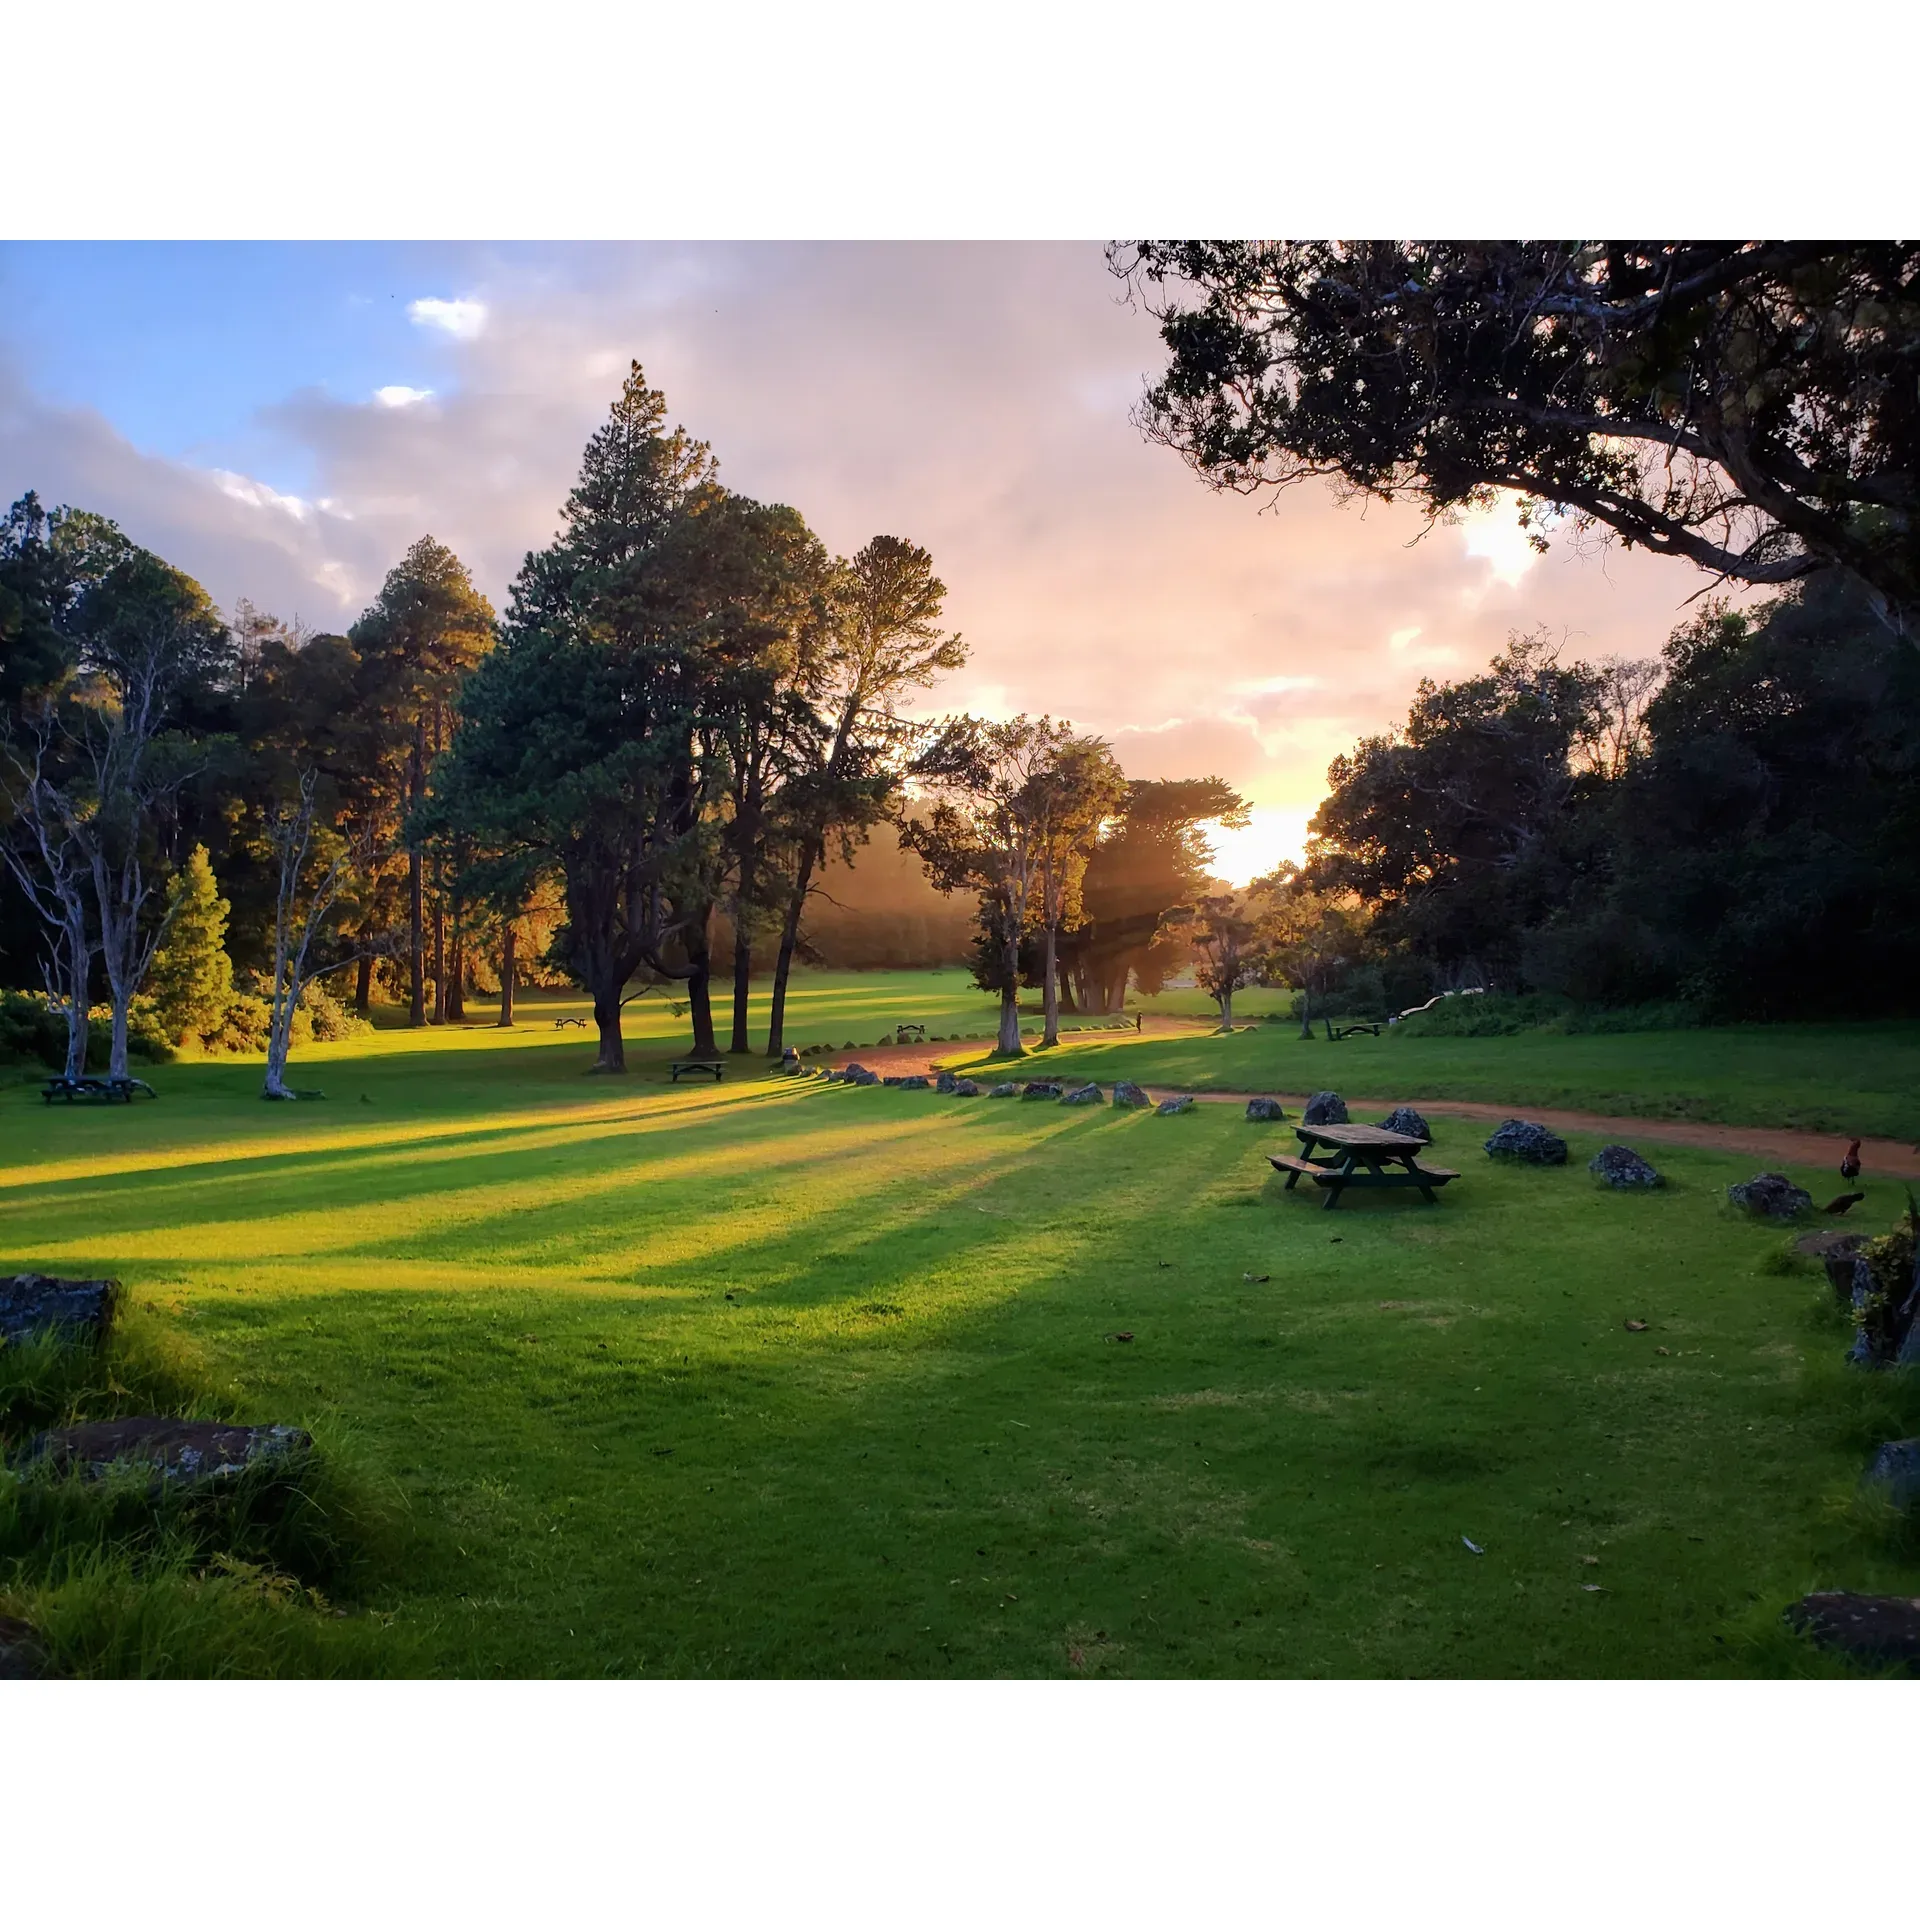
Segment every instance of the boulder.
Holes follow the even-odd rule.
[[[1118,1109],[1144,1109],[1152,1105],[1150,1098],[1138,1084],[1125,1080],[1115,1083],[1113,1094],[1113,1105]]]
[[[1838,1255],[1850,1256],[1867,1242],[1870,1236],[1863,1232],[1850,1232],[1839,1230],[1825,1230],[1803,1234],[1794,1241],[1794,1248],[1797,1253],[1816,1259],[1829,1260]]]
[[[1057,1100],[1062,1097],[1063,1089],[1057,1082],[1045,1081],[1027,1082],[1022,1097],[1027,1100]]]
[[[958,1097],[980,1097],[984,1091],[978,1083],[970,1078],[957,1078],[951,1091]]]
[[[1616,1190],[1648,1189],[1662,1184],[1662,1177],[1653,1166],[1635,1151],[1623,1145],[1611,1144],[1602,1148],[1589,1163],[1589,1170],[1601,1183]]]
[[[886,1086],[906,1090],[925,1090],[932,1084],[924,1075],[885,1076],[882,1083]]]
[[[17,1341],[47,1332],[68,1341],[97,1341],[109,1328],[120,1289],[113,1280],[76,1280],[25,1272],[0,1281],[0,1340]]]
[[[1898,1512],[1909,1513],[1920,1509],[1920,1439],[1907,1439],[1885,1443],[1877,1450],[1863,1474],[1861,1483],[1864,1488],[1883,1494]]]
[[[858,1061],[847,1066],[842,1077],[847,1084],[866,1086],[878,1084],[880,1077],[871,1069]]]
[[[1097,1083],[1089,1082],[1083,1086],[1063,1095],[1062,1105],[1085,1106],[1104,1104],[1104,1097]]]
[[[47,1664],[44,1644],[29,1623],[13,1615],[0,1614],[0,1680],[33,1679],[43,1676]]]
[[[1817,1643],[1873,1667],[1909,1666],[1920,1662],[1920,1598],[1870,1595],[1838,1591],[1811,1593],[1785,1610],[1788,1624],[1810,1635]]]
[[[230,1478],[256,1462],[308,1452],[313,1444],[309,1432],[290,1426],[248,1426],[137,1415],[119,1420],[89,1422],[40,1434],[30,1445],[27,1457],[98,1477],[120,1462],[148,1463],[167,1483],[182,1484]]]
[[[953,1094],[959,1085],[956,1076],[949,1070],[941,1070],[935,1077],[934,1087],[936,1092],[942,1094]]]
[[[1018,1098],[1021,1091],[1019,1084],[1009,1081],[1002,1081],[993,1085],[987,1097],[992,1098]]]
[[[1429,1126],[1415,1109],[1405,1106],[1398,1106],[1380,1123],[1383,1129],[1421,1140],[1431,1140],[1431,1134]]]
[[[1503,1122],[1485,1143],[1485,1152],[1492,1158],[1538,1165],[1564,1165],[1568,1158],[1568,1149],[1565,1141],[1540,1124],[1517,1118]]]
[[[1302,1125],[1328,1125],[1347,1124],[1349,1118],[1347,1105],[1341,1096],[1331,1091],[1321,1091],[1313,1094],[1308,1101],[1302,1115]]]
[[[1195,1105],[1194,1097],[1190,1095],[1178,1095],[1161,1100],[1155,1109],[1156,1115],[1165,1116],[1183,1114],[1193,1109]]]
[[[1795,1220],[1812,1210],[1812,1195],[1780,1173],[1763,1172],[1747,1182],[1734,1184],[1728,1188],[1728,1201],[1751,1217],[1776,1220]]]
[[[1256,1096],[1248,1100],[1245,1116],[1247,1120],[1259,1122],[1276,1122],[1284,1120],[1286,1116],[1280,1102],[1267,1096]]]

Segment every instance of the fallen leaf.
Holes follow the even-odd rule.
[[[1630,1319],[1624,1323],[1627,1331],[1632,1332],[1642,1332],[1648,1330],[1648,1323],[1642,1320]]]
[[[1136,1336],[1130,1331],[1121,1331],[1105,1335],[1106,1339],[1122,1343],[1131,1343]]]
[[[1607,1591],[1603,1586],[1583,1583],[1581,1590],[1590,1593],[1599,1593]]]
[[[1663,1345],[1656,1347],[1656,1354],[1663,1356],[1670,1356],[1670,1350]]]
[[[1597,1566],[1600,1562],[1598,1556],[1588,1555],[1583,1555],[1581,1558],[1581,1564],[1589,1566]]]
[[[1483,1555],[1485,1550],[1470,1539],[1461,1535],[1462,1542],[1471,1552],[1477,1555]]]

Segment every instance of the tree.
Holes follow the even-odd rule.
[[[389,573],[376,599],[347,635],[356,657],[355,712],[366,730],[360,748],[368,813],[364,837],[385,847],[399,838],[404,816],[424,803],[434,761],[450,744],[458,692],[495,642],[495,613],[455,554],[430,536],[422,536]],[[426,987],[428,974],[427,853],[418,830],[406,829],[408,943],[410,962],[409,1025],[427,1024]],[[444,884],[434,887],[433,936],[434,1016],[443,1022],[449,1014]]]
[[[1244,897],[1229,891],[1208,896],[1190,910],[1191,939],[1197,951],[1194,976],[1200,989],[1216,1000],[1220,1010],[1222,1032],[1233,1032],[1232,999],[1239,988],[1260,982],[1267,974],[1268,954],[1258,907],[1263,883],[1257,881]]]
[[[940,796],[928,815],[906,819],[899,828],[901,844],[920,854],[936,887],[945,893],[964,888],[980,893],[982,924],[1000,959],[995,972],[1001,1003],[996,1053],[1010,1058],[1022,1055],[1018,1002],[1020,945],[1035,908],[1046,813],[1042,777],[1073,734],[1069,725],[1022,715],[998,724],[968,718],[948,728],[918,762],[917,775]]]
[[[294,794],[275,808],[268,821],[278,877],[269,1000],[269,1036],[262,1099],[287,1100],[299,1097],[285,1086],[284,1075],[292,1041],[293,1020],[309,983],[346,960],[320,964],[315,946],[351,865],[346,847],[326,833],[319,819],[317,770],[302,771]]]
[[[665,401],[634,364],[604,426],[589,440],[558,538],[519,570],[499,645],[483,660],[460,697],[460,726],[437,782],[440,804],[484,847],[525,858],[530,871],[560,873],[566,892],[565,956],[592,997],[599,1042],[595,1072],[625,1072],[620,1010],[628,983],[644,968],[648,979],[704,980],[699,952],[711,906],[711,860],[696,840],[713,832],[705,768],[695,765],[695,733],[707,671],[700,580],[705,521],[722,499],[710,450],[667,421]],[[714,1050],[708,1009],[703,1045]]]
[[[1287,861],[1260,882],[1260,937],[1265,953],[1268,980],[1298,989],[1302,1039],[1312,1039],[1313,996],[1326,993],[1339,973],[1356,963],[1363,953],[1368,920],[1364,906],[1354,895],[1334,896],[1313,887],[1293,863]]]
[[[1323,475],[1350,492],[1418,501],[1432,521],[1512,489],[1537,544],[1560,517],[1650,551],[1683,556],[1719,578],[1775,586],[1835,568],[1857,579],[1893,630],[1920,644],[1920,394],[1911,372],[1920,347],[1920,243],[1637,242],[1305,243],[1144,241],[1110,249],[1112,267],[1145,295],[1172,356],[1167,373],[1146,397],[1140,423],[1216,487],[1250,491]]]
[[[155,953],[148,977],[148,990],[163,1028],[175,1044],[188,1035],[217,1030],[233,992],[233,968],[224,942],[230,914],[230,904],[221,898],[205,846],[195,845],[185,865],[168,880],[165,913],[166,935]]]
[[[852,838],[882,816],[915,729],[897,711],[904,695],[963,665],[968,653],[960,638],[939,628],[947,588],[933,572],[930,553],[905,539],[884,534],[869,541],[843,570],[837,585],[835,619],[815,660],[808,693],[832,726],[823,754],[809,776],[796,778],[787,790],[794,854],[772,990],[768,1054],[777,1059],[784,1047],[784,1011],[791,967],[800,942],[804,910],[830,837],[838,831],[850,856]]]
[[[1059,1044],[1060,979],[1058,945],[1061,932],[1077,926],[1083,915],[1083,885],[1089,861],[1103,829],[1125,802],[1129,786],[1106,741],[1072,736],[1060,740],[1036,776],[1029,806],[1034,818],[1038,870],[1037,905],[1042,944],[1043,1047]]]
[[[7,866],[43,924],[42,974],[49,1005],[60,1009],[67,1025],[66,1075],[72,1079],[85,1073],[92,959],[96,949],[88,913],[88,867],[85,844],[73,834],[56,780],[58,765],[50,716],[43,716],[25,741],[9,727],[6,747],[13,821],[1,847]]]
[[[1213,854],[1203,827],[1214,823],[1230,829],[1246,824],[1248,804],[1225,780],[1211,776],[1197,779],[1129,782],[1120,818],[1099,839],[1088,857],[1082,888],[1085,920],[1060,939],[1063,977],[1082,1011],[1118,1012],[1123,1008],[1130,974],[1138,977],[1143,991],[1156,992],[1168,974],[1186,962],[1178,915],[1215,887],[1206,867]]]

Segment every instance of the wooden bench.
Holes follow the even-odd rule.
[[[131,1103],[134,1092],[140,1092],[151,1098],[157,1098],[157,1093],[147,1082],[127,1076],[101,1077],[56,1075],[49,1077],[42,1092],[43,1101],[49,1105],[58,1097],[70,1104],[76,1099]]]
[[[1301,1155],[1269,1155],[1274,1170],[1286,1173],[1289,1192],[1305,1174],[1326,1192],[1325,1209],[1332,1209],[1348,1187],[1415,1187],[1429,1204],[1436,1202],[1434,1189],[1460,1177],[1454,1170],[1418,1164],[1417,1156],[1429,1143],[1366,1124],[1295,1127],[1303,1148]],[[1313,1157],[1316,1146],[1327,1150],[1322,1158]]]
[[[724,1062],[719,1060],[683,1060],[671,1064],[671,1082],[677,1085],[686,1075],[699,1075],[710,1076],[717,1084],[723,1080]]]
[[[564,1016],[556,1017],[553,1024],[556,1028],[575,1027],[584,1028],[586,1024],[585,1018],[581,1016]]]

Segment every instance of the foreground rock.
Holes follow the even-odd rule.
[[[1543,1125],[1518,1118],[1503,1122],[1485,1144],[1485,1151],[1491,1158],[1535,1165],[1565,1165],[1568,1159],[1567,1143]]]
[[[979,1084],[970,1078],[957,1078],[951,1090],[958,1097],[980,1097],[984,1091]]]
[[[0,1681],[41,1678],[46,1674],[47,1662],[45,1646],[29,1623],[15,1616],[0,1614]]]
[[[843,1078],[845,1083],[855,1085],[879,1085],[880,1076],[862,1063],[855,1062],[850,1064],[844,1069]]]
[[[952,1071],[943,1069],[935,1077],[934,1086],[936,1093],[950,1095],[956,1092],[959,1083]]]
[[[1156,1115],[1165,1116],[1183,1114],[1192,1110],[1196,1104],[1192,1095],[1180,1095],[1163,1099],[1155,1109]]]
[[[1869,1240],[1850,1256],[1840,1256],[1828,1261],[1829,1275],[1839,1293],[1843,1267],[1850,1282],[1845,1295],[1858,1331],[1848,1362],[1865,1368],[1920,1367],[1920,1272],[1913,1224],[1903,1221],[1892,1233]]]
[[[931,1084],[927,1077],[919,1075],[884,1076],[883,1082],[884,1086],[908,1090],[926,1090]]]
[[[26,1272],[0,1281],[0,1338],[14,1342],[48,1332],[64,1340],[97,1341],[110,1327],[119,1291],[117,1283],[110,1280],[73,1280]]]
[[[1097,1083],[1090,1082],[1062,1096],[1062,1105],[1081,1106],[1104,1105],[1104,1097]]]
[[[1729,1202],[1752,1217],[1779,1220],[1792,1220],[1812,1211],[1811,1194],[1780,1173],[1763,1172],[1747,1182],[1734,1184],[1727,1189]]]
[[[1785,1617],[1791,1626],[1810,1635],[1819,1644],[1872,1667],[1911,1666],[1920,1662],[1920,1599],[1900,1596],[1874,1596],[1841,1591],[1812,1593],[1788,1608]]]
[[[1589,1171],[1605,1185],[1616,1190],[1649,1189],[1662,1184],[1662,1177],[1654,1167],[1635,1151],[1623,1145],[1604,1146],[1589,1162]]]
[[[1022,1097],[1027,1100],[1057,1100],[1062,1098],[1063,1090],[1059,1083],[1048,1081],[1035,1081],[1026,1084]]]
[[[1248,1100],[1245,1117],[1250,1121],[1263,1122],[1282,1122],[1286,1117],[1280,1102],[1267,1096],[1256,1096]]]
[[[1142,1087],[1135,1083],[1123,1080],[1115,1084],[1112,1098],[1115,1109],[1145,1109],[1153,1103]]]
[[[1883,1444],[1876,1452],[1862,1476],[1862,1486],[1885,1497],[1898,1512],[1907,1513],[1920,1509],[1920,1439],[1904,1439]]]
[[[1348,1108],[1343,1098],[1335,1092],[1321,1090],[1310,1097],[1303,1112],[1302,1123],[1309,1126],[1347,1124],[1349,1120]]]
[[[1404,1106],[1395,1108],[1381,1123],[1384,1129],[1412,1138],[1431,1140],[1431,1130],[1417,1110]]]
[[[1796,1253],[1823,1261],[1828,1281],[1838,1302],[1844,1306],[1851,1307],[1855,1273],[1855,1257],[1872,1237],[1864,1233],[1827,1230],[1800,1235],[1794,1243]]]
[[[243,1426],[214,1422],[142,1416],[86,1423],[40,1434],[28,1450],[28,1458],[98,1477],[122,1462],[146,1463],[171,1485],[227,1479],[260,1462],[307,1452],[313,1447],[310,1433],[291,1426]]]

